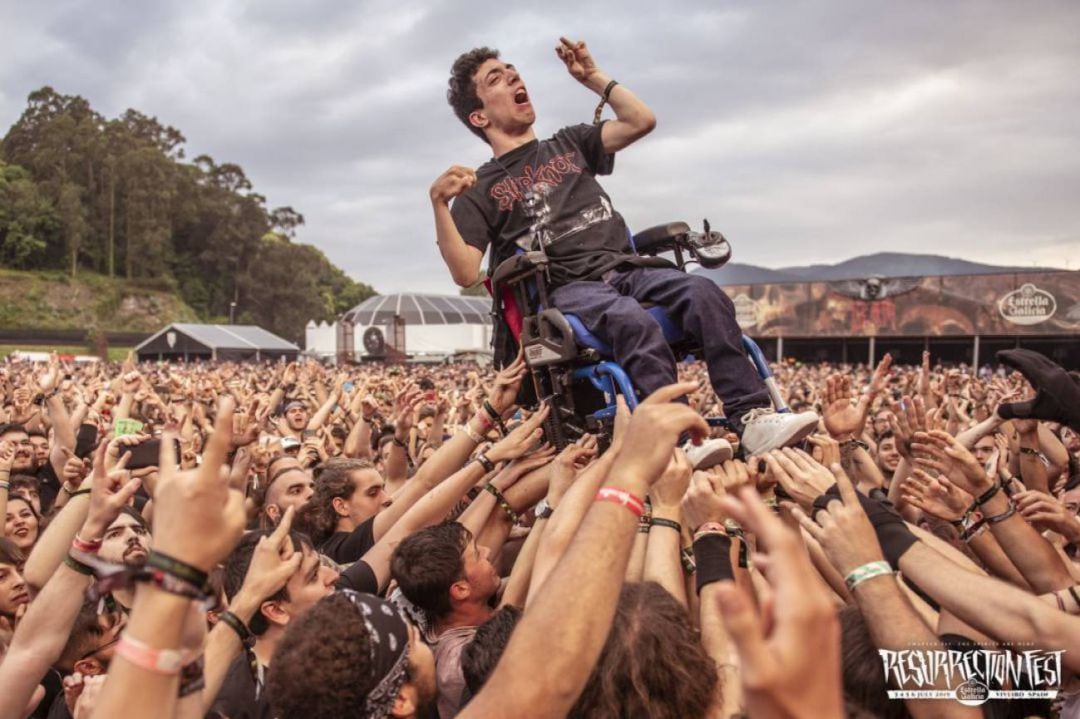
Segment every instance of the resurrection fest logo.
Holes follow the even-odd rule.
[[[888,684],[902,689],[888,689],[888,697],[895,699],[952,699],[969,706],[978,706],[991,699],[1052,699],[1056,697],[1063,681],[1062,668],[1062,652],[1037,649],[1020,650],[1015,648],[987,649],[980,648],[949,650],[937,646],[933,648],[897,650],[879,650]]]

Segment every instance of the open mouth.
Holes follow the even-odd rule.
[[[24,592],[14,597],[13,604],[20,605],[29,603],[29,594]]]
[[[520,88],[515,92],[514,96],[514,100],[516,104],[520,105],[524,105],[529,103],[529,97],[527,92],[524,88]]]
[[[29,528],[23,527],[14,530],[13,535],[21,538],[29,535]]]

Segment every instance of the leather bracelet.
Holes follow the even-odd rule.
[[[219,615],[219,621],[230,627],[238,636],[243,646],[247,648],[253,647],[255,643],[255,637],[248,627],[239,617],[227,609]]]
[[[994,497],[1002,489],[1002,485],[1000,481],[996,481],[993,485],[976,499],[974,503],[976,506],[980,506]]]
[[[483,488],[494,496],[497,503],[507,516],[512,525],[517,523],[518,516],[499,489],[493,485],[493,483],[489,482]]]
[[[90,488],[83,488],[69,494],[69,498],[72,499],[79,496],[88,495],[92,492]]]
[[[612,79],[606,86],[602,94],[601,99],[594,113],[594,125],[599,124],[604,105],[608,103],[609,97],[611,92],[619,83]]]
[[[5,491],[9,489],[10,485],[8,481],[0,481],[0,490]]]
[[[488,415],[503,437],[507,434],[507,430],[506,426],[498,412],[497,412],[486,398],[483,402],[483,409]]]
[[[1040,450],[1035,448],[1029,447],[1019,447],[1019,454],[1027,454],[1036,457],[1040,459],[1044,459],[1044,456]]]
[[[676,521],[657,517],[652,517],[650,520],[650,526],[658,526],[672,529],[677,533],[681,534],[682,528],[680,523]]]
[[[485,473],[489,473],[495,471],[495,463],[483,453],[478,453],[475,458],[475,461],[479,463],[484,469]]]
[[[392,438],[393,444],[403,449],[408,450],[408,443],[402,440],[399,440],[395,434]]]

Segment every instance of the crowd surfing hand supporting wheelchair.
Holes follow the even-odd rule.
[[[503,322],[521,348],[531,375],[535,399],[546,401],[552,409],[544,425],[545,436],[560,450],[587,432],[598,437],[602,450],[609,444],[616,411],[616,396],[622,394],[631,411],[637,406],[637,396],[628,374],[614,361],[611,346],[589,331],[575,315],[562,312],[550,306],[547,285],[548,257],[542,249],[546,216],[543,198],[531,200],[536,210],[529,248],[501,262],[490,278],[490,289],[495,300],[495,322]],[[703,232],[693,232],[686,223],[677,222],[650,228],[630,238],[630,245],[638,255],[655,257],[662,252],[674,252],[675,267],[683,271],[691,261],[708,268],[718,268],[730,259],[732,249],[721,233],[711,230],[706,219]],[[677,328],[660,306],[646,306],[647,311],[657,320],[678,361],[701,352],[701,347]],[[788,411],[776,382],[757,343],[743,335],[743,343],[748,356],[765,383],[777,412]],[[726,426],[724,417],[705,418],[713,426]]]

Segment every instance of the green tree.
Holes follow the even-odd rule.
[[[20,269],[40,268],[45,262],[46,238],[57,231],[58,222],[55,210],[50,201],[41,193],[24,168],[0,161],[0,262],[5,266]]]

